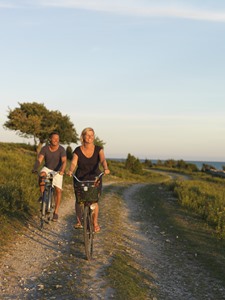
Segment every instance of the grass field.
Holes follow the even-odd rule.
[[[38,213],[39,205],[37,200],[39,197],[39,190],[37,180],[37,176],[31,173],[36,156],[32,146],[24,144],[0,143],[0,156],[1,160],[0,169],[0,199],[1,203],[0,212],[0,242],[3,247],[13,237],[13,233],[26,225],[27,220]],[[201,173],[190,174],[196,178],[192,180],[170,182],[167,187],[173,190],[179,201],[180,205],[195,213],[211,228],[218,238],[225,238],[225,200],[224,179],[215,178]],[[122,182],[126,181],[130,183],[138,182],[159,183],[165,181],[165,176],[156,173],[144,171],[142,175],[134,174],[125,169],[123,162],[117,162],[109,159],[108,163],[111,171],[111,175],[104,178],[104,182],[111,181]],[[71,180],[66,176],[64,176],[64,184],[70,184]]]

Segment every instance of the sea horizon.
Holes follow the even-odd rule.
[[[204,164],[212,166],[218,170],[222,170],[223,168],[224,165],[225,167],[225,162],[213,161],[195,161],[183,160],[187,163],[191,163],[196,165],[199,170],[201,170],[203,165]]]
[[[181,159],[187,163],[191,163],[196,165],[199,170],[201,170],[204,163],[205,164],[212,166],[218,170],[223,170],[223,166],[225,166],[225,162],[221,161],[209,161],[191,160],[187,160]],[[164,162],[168,160],[169,159],[147,159],[150,161],[154,164],[155,163],[160,160],[160,161]],[[122,161],[122,162],[126,160],[126,158],[107,158],[111,160]],[[146,160],[144,159],[140,159],[141,162],[143,162]],[[174,160],[177,161],[179,160]]]

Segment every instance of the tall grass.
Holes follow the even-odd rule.
[[[0,250],[3,250],[3,247],[7,245],[10,240],[14,239],[16,233],[26,225],[26,220],[38,212],[39,204],[37,200],[39,196],[39,192],[37,176],[31,173],[31,172],[36,156],[35,152],[31,150],[31,148],[26,145],[9,143],[11,144],[4,143],[0,143],[0,243],[1,247]]]
[[[200,180],[194,179],[196,180],[178,181],[176,182],[174,190],[178,197],[179,203],[184,206],[190,209],[196,213],[200,216],[211,226],[215,228],[220,237],[225,238],[225,190],[224,181],[218,181]]]
[[[36,156],[35,157],[35,152],[16,146],[15,147],[11,144],[0,143],[0,158],[1,162],[0,167],[0,215],[12,215],[15,217],[20,217],[23,215],[31,214],[33,209],[35,209],[38,195],[37,176],[33,175],[31,172]]]

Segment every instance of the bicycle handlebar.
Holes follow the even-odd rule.
[[[104,174],[104,172],[102,172],[97,176],[96,176],[95,180],[86,180],[82,181],[77,178],[76,175],[73,174],[73,176],[76,180],[77,182],[82,183],[96,183],[99,179],[100,181],[100,179]]]
[[[56,176],[59,172],[60,171],[52,171],[45,173],[47,174],[43,176],[39,175],[42,173],[37,171],[32,171],[32,173],[37,174],[39,177],[44,178],[52,177]]]

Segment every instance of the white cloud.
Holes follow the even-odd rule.
[[[97,0],[93,1],[87,0],[45,0],[40,2],[43,6],[60,7],[64,7],[96,11],[127,15],[147,17],[167,17],[189,19],[210,21],[219,22],[225,22],[225,12],[209,11],[200,10],[199,8],[187,6],[178,6],[164,5],[159,6],[150,4],[151,5],[142,4],[141,1],[113,1]]]
[[[171,4],[164,2],[164,4],[159,5],[157,1],[146,4],[139,0],[134,1],[120,0],[108,0],[110,1],[102,0],[47,0],[25,1],[27,0],[19,1],[11,0],[11,2],[7,1],[0,2],[0,8],[8,8],[16,6],[35,6],[51,7],[60,8],[70,8],[94,11],[125,15],[135,16],[142,17],[165,17],[174,18],[189,19],[203,21],[221,22],[225,22],[225,11],[221,10],[220,11],[212,10],[203,10],[196,6],[190,6],[189,2],[183,2]]]

